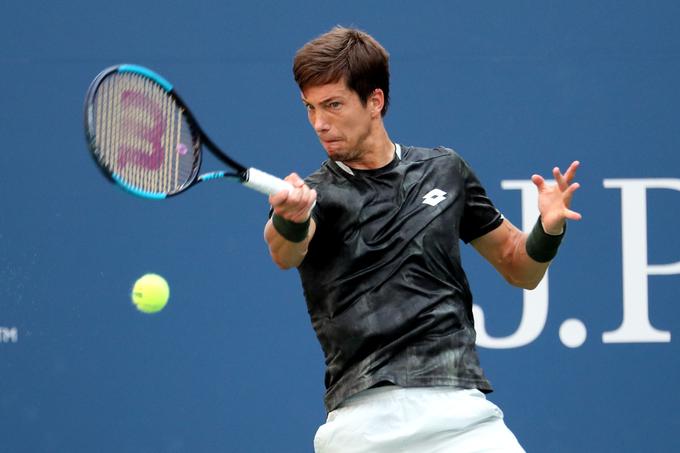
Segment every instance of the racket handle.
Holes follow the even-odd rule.
[[[276,193],[284,189],[291,189],[293,188],[291,184],[277,177],[252,167],[246,170],[243,185],[260,192],[268,195]]]

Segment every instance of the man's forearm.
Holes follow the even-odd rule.
[[[306,238],[299,242],[293,242],[283,237],[276,229],[273,224],[270,218],[265,227],[264,234],[265,241],[267,242],[272,260],[282,269],[287,269],[299,266],[302,262],[307,252],[309,243],[314,235],[316,225],[315,224],[313,218],[310,223]]]

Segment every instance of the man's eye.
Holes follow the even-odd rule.
[[[340,108],[342,104],[340,102],[336,101],[332,102],[331,102],[327,105],[332,109],[336,109]]]

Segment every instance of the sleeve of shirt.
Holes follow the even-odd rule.
[[[322,214],[323,196],[324,196],[323,191],[318,191],[318,183],[316,180],[309,178],[305,178],[305,182],[310,188],[317,190],[317,191],[317,200],[315,204],[312,209],[311,216],[315,223],[318,231],[320,226],[323,222],[323,212]]]
[[[460,224],[460,238],[466,243],[478,238],[500,226],[503,221],[503,216],[493,204],[487,195],[485,190],[472,170],[466,162],[461,159],[460,164],[461,177],[463,178],[465,189],[465,202],[463,214]]]

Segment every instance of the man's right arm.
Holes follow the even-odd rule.
[[[271,257],[280,268],[285,269],[300,266],[307,252],[308,246],[315,233],[316,225],[311,216],[311,211],[316,200],[316,192],[308,187],[298,175],[294,173],[284,179],[293,185],[293,190],[283,190],[268,197],[273,210],[273,214],[266,224],[264,231],[264,238],[268,245]],[[273,221],[276,215],[276,222]]]

